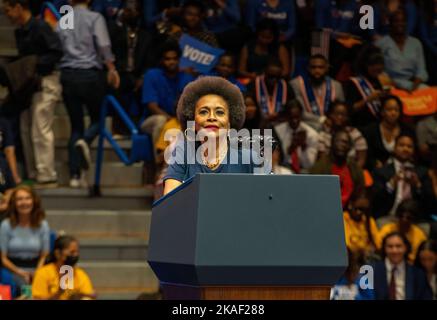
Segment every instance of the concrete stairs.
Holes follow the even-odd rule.
[[[102,198],[88,198],[85,193],[71,192],[67,187],[55,190],[40,190],[50,227],[60,233],[64,232],[76,236],[80,242],[80,260],[79,264],[89,275],[98,294],[98,299],[134,299],[144,292],[153,292],[158,290],[158,281],[146,261],[148,245],[151,212],[150,208],[151,198],[151,191],[134,189],[130,193],[126,187],[122,193],[120,189],[102,189]]]
[[[58,172],[60,188],[39,190],[50,227],[58,233],[62,231],[75,236],[79,239],[81,254],[79,265],[86,270],[100,299],[135,299],[139,294],[158,290],[158,281],[146,261],[147,253],[153,191],[143,186],[143,167],[141,163],[127,167],[121,164],[116,154],[109,145],[105,143],[104,161],[102,172],[102,197],[90,198],[88,189],[72,189],[67,187],[69,182],[68,161],[68,139],[70,135],[70,123],[64,106],[61,101],[55,112],[54,128],[56,141],[56,167]],[[0,63],[4,62],[17,55],[14,33],[14,28],[0,9]],[[89,185],[94,184],[94,163],[87,175]],[[131,147],[130,141],[119,141],[123,149],[128,153]],[[95,161],[97,148],[97,140],[91,147],[93,161]],[[0,88],[0,98],[6,94],[4,88]],[[110,128],[111,122],[109,118],[106,126]]]
[[[151,214],[151,206],[153,199],[153,189],[143,187],[143,165],[139,163],[128,167],[122,164],[110,145],[105,143],[104,161],[102,169],[101,191],[102,197],[90,197],[88,189],[72,189],[68,187],[69,178],[68,165],[68,138],[70,134],[70,124],[62,102],[56,109],[56,117],[54,121],[54,128],[56,140],[56,158],[60,187],[56,189],[47,189],[39,190],[51,229],[76,236],[80,242],[80,260],[79,264],[88,274],[98,294],[98,299],[136,299],[141,293],[158,291],[158,280],[146,262]],[[95,164],[93,164],[87,175],[89,186],[93,185]],[[131,144],[130,140],[123,140],[118,142],[126,152],[130,152]],[[97,138],[91,146],[92,160],[95,161],[97,150]],[[108,117],[107,128],[111,128],[111,122]]]

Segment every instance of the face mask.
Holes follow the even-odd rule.
[[[79,259],[79,256],[67,256],[65,261],[64,264],[69,266],[74,267],[75,263],[76,265]]]

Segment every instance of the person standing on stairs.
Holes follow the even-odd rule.
[[[57,174],[55,168],[54,142],[55,142],[53,127],[54,111],[56,104],[60,101],[62,89],[59,80],[59,74],[55,69],[62,56],[61,44],[58,36],[47,23],[32,16],[29,0],[3,0],[3,10],[8,18],[18,27],[15,32],[16,43],[20,57],[36,55],[38,60],[36,72],[40,80],[40,88],[34,93],[29,107],[20,114],[20,131],[28,178],[36,180],[39,187],[52,187],[57,185]]]
[[[108,84],[117,89],[120,84],[120,78],[114,63],[114,56],[112,52],[110,39],[104,17],[99,13],[88,10],[89,0],[71,0],[74,10],[74,29],[61,30],[58,25],[57,30],[61,40],[64,55],[61,61],[61,83],[63,87],[63,97],[69,116],[72,129],[69,144],[70,188],[86,187],[84,172],[89,169],[91,159],[89,146],[98,134],[100,108],[105,95],[105,72]],[[91,120],[90,126],[85,130],[83,105],[85,105]]]

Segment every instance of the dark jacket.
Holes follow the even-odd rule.
[[[15,36],[20,57],[31,55],[35,55],[38,57],[37,70],[38,74],[43,76],[47,75],[54,71],[56,65],[61,59],[63,54],[61,42],[58,36],[47,23],[39,19],[31,18],[26,25],[15,30]]]
[[[374,184],[373,185],[373,192],[374,196],[373,203],[374,212],[376,218],[387,215],[390,211],[394,204],[396,195],[396,190],[389,192],[386,185],[389,180],[395,175],[395,168],[394,163],[391,161],[383,167],[375,170],[373,173]],[[422,185],[420,189],[414,188],[411,189],[413,199],[417,201],[421,204],[426,203],[424,202],[432,196],[433,192],[431,180],[426,169],[419,166],[415,166],[414,171],[417,175]],[[427,219],[426,215],[418,218]]]
[[[1,68],[3,76],[1,81],[3,85],[8,87],[9,93],[2,105],[0,109],[0,114],[4,116],[11,116],[19,114],[23,110],[30,106],[33,94],[40,88],[40,78],[36,72],[38,57],[34,55],[29,55],[7,64]]]
[[[391,155],[384,146],[379,126],[379,122],[374,122],[362,130],[363,135],[366,140],[368,145],[367,156],[366,168],[370,170],[374,170],[377,160],[378,160],[384,163],[389,159]],[[415,132],[408,127],[401,124],[400,129],[401,130],[400,134],[403,135],[415,136]]]
[[[108,21],[108,29],[111,40],[113,53],[116,59],[115,63],[116,67],[119,72],[125,72],[128,64],[128,40],[127,27],[124,25],[119,25],[113,21]],[[135,77],[140,77],[145,73],[146,68],[151,67],[152,61],[149,53],[147,52],[150,44],[150,38],[145,29],[139,28],[137,32],[137,39],[134,56],[134,68],[133,73]]]
[[[432,291],[425,274],[422,270],[416,267],[406,264],[406,278],[405,282],[406,286],[405,291],[405,300],[432,300],[433,296]],[[374,264],[374,284],[375,300],[389,300],[389,292],[387,276],[387,270],[384,261],[380,261]]]

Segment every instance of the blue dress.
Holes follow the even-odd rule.
[[[172,159],[173,163],[170,163],[168,169],[167,174],[164,178],[164,182],[167,179],[172,179],[184,182],[197,174],[195,173],[246,173],[269,174],[271,170],[269,170],[269,165],[262,162],[262,158],[254,151],[249,149],[230,146],[227,153],[226,157],[218,167],[213,170],[209,168],[202,163],[198,163],[195,157],[196,151],[199,145],[189,144],[185,140],[176,144],[172,153]]]

